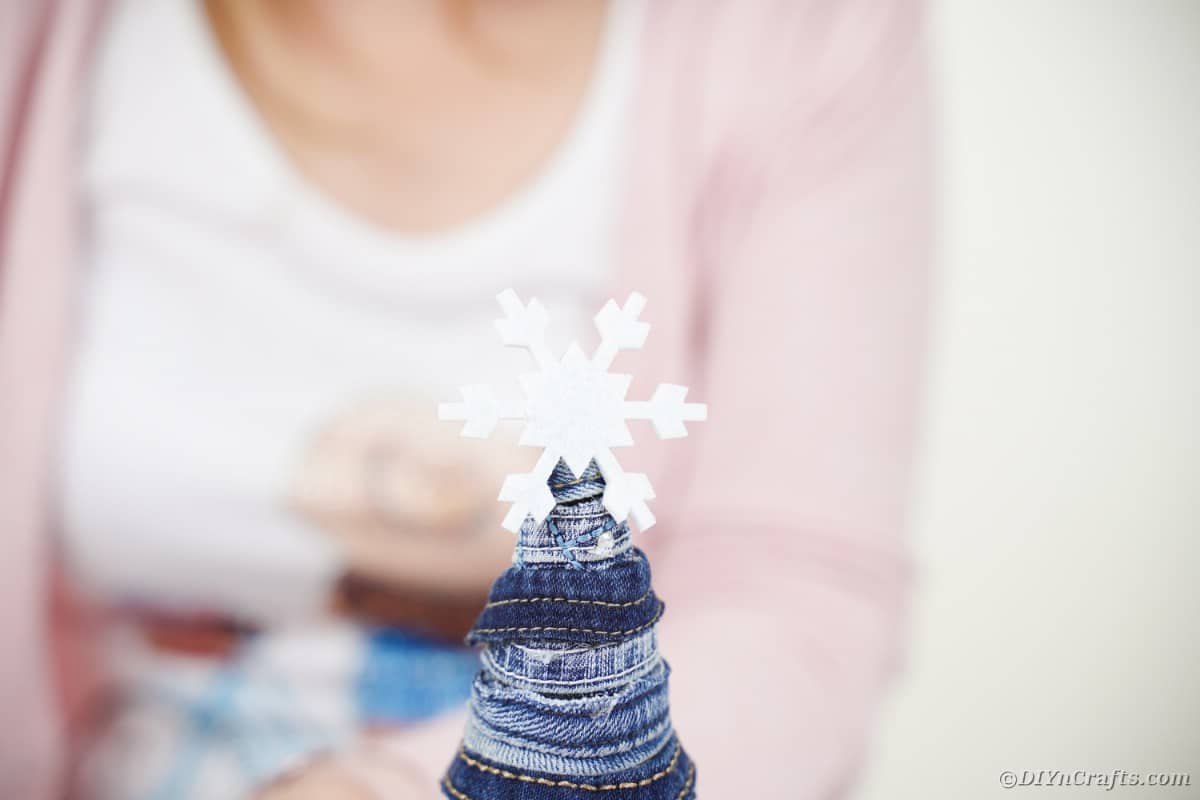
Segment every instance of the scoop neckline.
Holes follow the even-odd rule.
[[[230,119],[241,125],[260,156],[269,164],[276,182],[266,214],[295,241],[300,251],[314,255],[320,251],[320,237],[308,235],[315,231],[336,228],[346,235],[337,237],[360,245],[359,263],[393,259],[408,254],[425,257],[491,248],[536,220],[538,207],[553,200],[555,186],[568,178],[570,169],[602,133],[596,126],[621,79],[621,63],[635,48],[636,0],[608,0],[591,74],[567,129],[533,171],[497,202],[453,224],[428,232],[406,232],[381,225],[345,206],[313,182],[293,162],[246,91],[222,51],[202,0],[189,0],[188,5],[201,39],[205,58],[231,111]],[[339,272],[347,266],[344,252],[339,259]]]

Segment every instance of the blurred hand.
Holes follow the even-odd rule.
[[[254,800],[384,800],[433,800],[442,796],[435,781],[418,768],[412,757],[395,752],[394,748],[382,747],[367,734],[353,750],[317,760],[294,774],[280,779],[254,796]]]
[[[376,796],[337,764],[330,761],[322,761],[305,769],[295,776],[279,780],[257,795],[255,800],[379,800]],[[414,793],[410,796],[415,798],[420,796]],[[402,799],[405,795],[394,795]]]
[[[394,584],[407,590],[480,595],[510,562],[514,541],[499,525],[505,509],[495,499],[505,473],[530,469],[531,457],[520,450],[502,436],[485,443],[460,439],[457,425],[436,422],[435,403],[404,398],[380,398],[353,408],[330,423],[312,442],[299,467],[293,493],[295,508],[342,545],[351,571],[378,584]]]
[[[377,763],[351,755],[319,760],[296,774],[277,781],[255,796],[255,800],[382,800],[428,800],[438,795],[434,787],[426,786],[417,773],[406,765],[398,763]]]

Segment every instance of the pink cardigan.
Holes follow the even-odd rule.
[[[875,708],[897,663],[910,576],[904,530],[927,315],[930,214],[926,80],[917,3],[900,0],[758,0],[750,2],[653,1],[645,40],[634,162],[628,178],[617,296],[635,286],[650,298],[654,337],[636,366],[643,377],[687,383],[712,412],[684,447],[638,449],[633,460],[657,481],[661,525],[644,539],[655,565],[656,585],[669,604],[660,639],[672,666],[672,706],[679,732],[701,766],[704,796],[804,799],[840,796],[851,784],[869,738]],[[52,460],[60,386],[70,352],[79,219],[73,193],[74,121],[102,2],[62,1],[0,4],[0,587],[0,710],[0,797],[52,798],[61,786],[65,733],[49,598],[54,574]],[[399,737],[433,777],[449,762],[461,722],[453,719]]]

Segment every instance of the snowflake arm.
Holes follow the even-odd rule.
[[[606,509],[617,522],[623,522],[631,516],[639,530],[645,531],[656,523],[656,518],[650,510],[646,501],[655,497],[651,483],[645,474],[625,472],[609,448],[603,448],[596,455],[595,459],[605,479],[605,490],[603,498]]]
[[[685,402],[688,387],[672,384],[660,384],[649,401],[625,401],[625,419],[650,420],[659,438],[665,439],[686,437],[687,433],[684,421],[704,421],[707,417],[707,408],[705,404]]]
[[[485,384],[463,386],[460,390],[463,400],[457,403],[441,403],[438,407],[438,419],[444,421],[465,421],[460,435],[469,438],[488,438],[501,419],[525,419],[525,409],[521,406],[507,406],[498,401],[491,387]]]
[[[646,298],[638,292],[632,292],[623,307],[618,307],[611,298],[594,318],[594,323],[601,336],[601,341],[591,361],[597,370],[607,371],[619,350],[639,350],[644,344],[649,332],[649,324],[637,319],[646,304]]]
[[[549,478],[559,459],[555,452],[546,448],[531,472],[507,475],[497,499],[513,503],[502,524],[504,528],[513,532],[518,532],[526,517],[530,516],[539,521],[543,520],[549,515],[555,504],[553,495],[548,485]]]
[[[548,315],[545,309],[536,298],[531,299],[528,305],[522,304],[517,294],[511,288],[496,296],[506,318],[494,322],[505,346],[524,348],[529,351],[539,369],[544,371],[555,361],[545,341],[545,332],[548,322]]]

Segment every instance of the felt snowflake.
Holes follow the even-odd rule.
[[[498,498],[513,503],[502,525],[515,533],[529,515],[540,525],[556,504],[547,482],[560,458],[579,476],[594,459],[605,479],[604,506],[617,522],[631,518],[640,530],[653,526],[655,519],[646,502],[655,495],[645,474],[624,472],[611,449],[634,444],[627,420],[650,420],[661,439],[687,436],[685,422],[706,419],[706,405],[685,402],[687,387],[661,383],[648,401],[625,400],[632,376],[608,371],[618,351],[641,349],[649,332],[649,324],[637,320],[647,300],[635,291],[620,308],[610,299],[593,319],[602,339],[590,359],[575,342],[570,345],[561,359],[554,358],[545,341],[548,313],[535,298],[525,305],[511,289],[497,295],[504,317],[495,323],[504,345],[528,349],[539,371],[519,376],[525,402],[518,404],[503,404],[488,385],[472,385],[461,388],[462,402],[439,404],[439,419],[465,422],[461,436],[487,439],[501,419],[524,420],[525,426],[519,444],[544,448],[531,472],[508,475]]]

